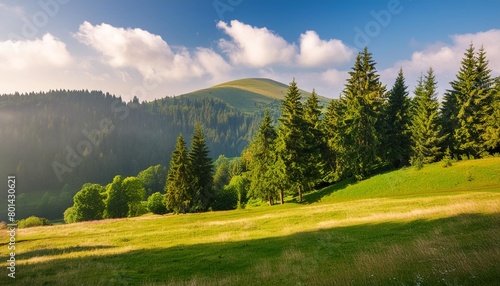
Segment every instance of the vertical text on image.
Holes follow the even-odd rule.
[[[15,250],[16,236],[16,226],[17,228],[16,219],[16,176],[7,176],[7,188],[8,186],[7,195],[7,201],[8,219],[7,230],[9,234],[9,241],[7,245],[8,250],[9,254],[9,259],[7,259],[8,264],[7,268],[9,271],[7,275],[11,278],[15,278],[16,266]]]

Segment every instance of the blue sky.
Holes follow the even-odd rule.
[[[295,77],[300,87],[307,90],[314,88],[323,96],[338,97],[358,50],[367,45],[372,52],[383,81],[390,89],[399,67],[403,67],[408,85],[412,88],[418,76],[430,66],[436,70],[440,94],[446,89],[458,69],[461,57],[471,41],[478,47],[483,43],[494,75],[500,75],[500,0],[470,1],[378,0],[365,1],[201,0],[136,1],[130,0],[60,0],[14,1],[0,0],[0,77],[2,81],[0,93],[19,91],[23,92],[63,88],[70,89],[98,89],[119,95],[126,99],[136,95],[145,100],[180,94],[229,80],[247,77],[267,77],[286,83]]]

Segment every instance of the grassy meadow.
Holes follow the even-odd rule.
[[[146,215],[141,217],[22,229],[18,229],[16,249],[17,267],[15,280],[7,277],[6,262],[0,262],[1,269],[0,285],[310,285],[498,285],[500,280],[500,158],[455,162],[452,167],[445,168],[439,163],[428,166],[419,171],[409,168],[378,175],[358,183],[346,181],[306,195],[301,205],[291,200],[284,205],[256,207],[233,211],[180,215]],[[7,257],[7,233],[3,230],[0,235],[0,256]]]

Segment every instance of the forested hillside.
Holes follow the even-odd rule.
[[[195,123],[199,122],[204,130],[211,157],[216,158],[221,154],[228,156],[238,156],[260,124],[261,114],[246,115],[230,107],[225,103],[216,99],[208,99],[166,98],[146,103],[139,103],[137,99],[132,102],[124,103],[121,98],[98,91],[74,91],[58,90],[44,93],[17,94],[0,96],[0,159],[0,174],[16,174],[18,181],[18,194],[45,191],[57,193],[64,187],[77,190],[85,182],[106,183],[119,173],[124,176],[135,175],[152,165],[161,164],[167,167],[178,136],[181,132],[189,142]]]

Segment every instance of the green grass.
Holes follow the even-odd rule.
[[[222,100],[232,107],[244,113],[251,114],[265,107],[270,105],[277,100],[282,100],[286,94],[288,86],[282,83],[273,80],[261,78],[247,78],[224,83],[208,88],[195,91],[181,96],[194,99],[207,98],[216,98]],[[319,97],[321,102],[325,107],[329,100],[330,99],[323,97]],[[301,90],[302,98],[307,98],[311,93]]]
[[[306,203],[259,207],[242,210],[198,214],[157,216],[151,215],[136,218],[99,221],[18,230],[17,258],[18,262],[17,285],[282,285],[495,285],[500,281],[500,185],[499,176],[500,158],[456,162],[451,168],[442,168],[440,164],[427,166],[421,171],[409,169],[386,173],[356,184],[344,182],[305,196]],[[0,256],[6,257],[6,232],[0,233]],[[13,285],[5,271],[0,277],[0,285]],[[467,172],[472,173],[473,180],[468,180]],[[6,263],[2,262],[0,266],[5,269]]]

